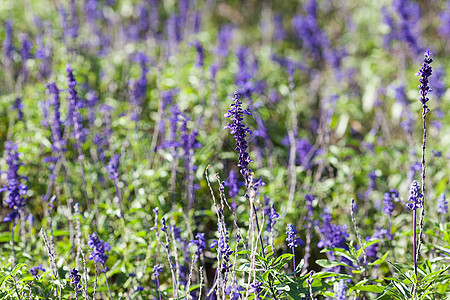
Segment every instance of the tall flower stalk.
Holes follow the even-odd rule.
[[[423,130],[422,153],[422,158],[421,162],[422,166],[421,183],[421,189],[424,196],[426,189],[425,186],[425,179],[426,175],[425,170],[426,165],[425,164],[426,139],[427,135],[426,122],[426,117],[430,110],[427,105],[429,99],[427,96],[431,90],[428,83],[429,78],[432,74],[432,69],[430,65],[433,60],[429,51],[425,51],[424,57],[422,66],[416,76],[420,76],[419,82],[420,82],[418,87],[421,95],[420,100],[422,104],[422,118]],[[420,221],[420,228],[418,241],[417,248],[417,252],[414,253],[416,262],[415,267],[415,272],[417,276],[417,262],[419,258],[420,250],[422,241],[423,227],[424,217],[425,213],[424,200],[423,196],[422,207]],[[416,285],[414,293],[417,287]]]
[[[247,190],[249,192],[252,188],[256,188],[257,184],[253,184],[253,177],[251,173],[251,170],[248,166],[252,161],[248,152],[247,151],[248,147],[246,139],[247,133],[251,134],[250,129],[243,124],[243,115],[246,114],[251,116],[249,109],[243,110],[241,106],[243,102],[239,101],[240,95],[236,90],[230,110],[224,115],[226,118],[230,118],[231,123],[230,123],[224,128],[230,130],[230,132],[234,137],[236,141],[235,145],[238,152],[238,162],[237,166],[240,168],[240,172],[244,177]],[[257,212],[254,202],[250,201],[252,208],[254,211],[257,232],[260,233],[259,221],[258,223]],[[260,235],[259,237],[261,248],[262,256],[264,256],[264,244]]]
[[[68,120],[70,125],[73,125],[74,133],[76,141],[76,145],[78,152],[78,161],[80,165],[81,176],[84,188],[84,191],[88,207],[90,210],[90,200],[87,191],[87,185],[85,177],[84,166],[83,162],[84,158],[82,148],[82,144],[85,138],[81,122],[82,118],[81,114],[79,111],[80,105],[78,95],[75,87],[77,83],[73,73],[73,70],[69,62],[66,66],[68,88],[69,98],[69,105]]]

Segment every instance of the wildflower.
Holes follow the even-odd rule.
[[[13,34],[12,27],[12,20],[7,20],[5,23],[5,31],[6,33],[5,38],[3,42],[3,53],[6,58],[11,61],[13,60],[13,58],[12,54],[14,50],[14,47],[12,43],[12,38]]]
[[[217,45],[215,51],[216,54],[222,57],[227,57],[229,53],[229,49],[233,35],[233,30],[231,26],[227,25],[223,25],[220,29],[217,36]]]
[[[421,189],[418,183],[415,179],[412,183],[410,191],[410,195],[408,201],[407,207],[411,210],[415,210],[418,208],[422,207],[423,196],[421,193]]]
[[[446,197],[445,193],[442,193],[438,198],[437,202],[439,203],[437,205],[438,209],[438,213],[443,214],[443,215],[448,213],[448,207],[446,199]]]
[[[445,3],[447,4],[446,9],[439,14],[440,22],[441,24],[439,28],[438,27],[438,32],[441,36],[445,38],[445,37],[449,38],[450,36],[450,2]]]
[[[27,200],[25,197],[29,188],[24,184],[19,181],[25,178],[17,174],[20,166],[19,160],[19,155],[17,151],[17,145],[10,141],[5,142],[6,158],[6,162],[8,166],[7,177],[8,183],[1,188],[0,187],[0,192],[8,192],[8,197],[4,200],[8,207],[12,209],[12,212],[7,215],[3,220],[3,222],[7,222],[14,221],[20,217],[20,212],[23,208]]]
[[[318,242],[318,247],[322,248],[322,247],[326,248],[331,247],[336,247],[348,250],[347,239],[348,235],[347,230],[347,225],[336,225],[331,223],[331,216],[327,209],[325,209],[323,214],[321,215],[322,219],[322,227],[318,229],[322,239]]]
[[[81,289],[80,281],[81,279],[81,275],[79,275],[79,271],[74,268],[69,271],[70,274],[71,284],[74,288],[76,293]]]
[[[296,236],[297,232],[294,225],[292,224],[288,224],[286,230],[287,237],[286,240],[288,243],[288,247],[292,249],[304,244],[304,243],[300,238]]]
[[[205,234],[206,233],[197,233],[194,240],[191,240],[187,246],[189,247],[192,245],[196,245],[197,247],[195,254],[196,255],[195,260],[196,261],[199,259],[201,254],[206,247]]]
[[[227,179],[224,183],[225,186],[229,187],[228,195],[232,198],[236,197],[238,194],[239,189],[239,185],[240,185],[235,172],[232,170],[230,170],[228,177],[228,181]]]
[[[346,285],[344,280],[340,280],[337,285],[334,296],[336,300],[345,300],[347,299],[346,292],[347,285]]]
[[[120,154],[114,154],[111,159],[106,168],[109,174],[111,180],[114,180],[118,178],[119,176],[118,170],[120,162]]]
[[[202,46],[200,42],[197,40],[194,44],[195,47],[197,52],[197,61],[195,65],[195,66],[199,68],[204,66],[204,51]]]
[[[16,97],[15,101],[12,107],[10,108],[13,110],[17,110],[18,114],[18,119],[21,121],[23,121],[24,114],[23,113],[23,109],[24,107],[22,102],[22,98],[20,97]]]
[[[274,207],[274,204],[270,202],[270,198],[266,196],[264,196],[264,214],[266,217],[266,230],[271,233],[276,222],[275,219],[279,218],[279,214],[276,211]]]
[[[383,204],[384,204],[382,209],[383,213],[385,213],[389,216],[391,216],[394,209],[393,199],[394,200],[398,200],[399,194],[397,190],[398,189],[392,189],[388,192],[384,193],[383,198]]]
[[[260,295],[262,291],[262,287],[263,283],[258,281],[254,281],[254,282],[250,284],[251,287],[249,292],[255,294],[255,299],[261,299]]]
[[[153,271],[152,275],[158,277],[159,277],[160,273],[162,273],[163,269],[161,265],[157,264],[153,267],[153,268],[152,272]]]
[[[444,193],[440,194],[440,195],[437,200],[437,212],[442,215],[441,220],[442,218],[442,224],[445,224],[445,216],[448,212],[448,203],[446,200],[446,194]]]
[[[104,242],[104,241],[99,239],[96,232],[95,232],[91,235],[89,235],[88,245],[91,249],[91,253],[89,259],[100,263],[104,266],[108,258],[108,254],[105,252],[110,251],[111,247],[108,242]]]
[[[34,277],[36,278],[39,272],[40,271],[45,272],[45,270],[42,265],[41,263],[39,266],[35,266],[30,269],[30,274]]]
[[[433,60],[430,56],[432,54],[428,51],[426,51],[424,55],[423,64],[418,73],[414,74],[421,77],[419,80],[420,83],[418,87],[420,91],[421,99],[420,97],[421,104],[422,102],[423,109],[427,110],[428,108],[429,107],[425,104],[430,100],[427,96],[428,94],[431,90],[428,83],[428,79],[432,74],[432,69],[430,65]]]
[[[245,139],[247,133],[251,134],[252,132],[242,123],[244,114],[251,115],[248,109],[242,110],[241,105],[243,103],[239,101],[240,96],[238,92],[235,92],[231,108],[226,115],[223,115],[227,118],[231,118],[231,122],[224,128],[229,129],[231,134],[233,134],[236,141],[236,149],[239,153],[238,155],[239,159],[237,165],[240,169],[241,174],[244,176],[246,184],[249,184],[248,180],[250,175],[251,169],[248,168],[249,163],[252,162],[249,155],[247,151],[247,142]]]

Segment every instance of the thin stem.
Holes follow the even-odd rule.
[[[352,222],[353,222],[357,237],[361,247],[363,253],[364,265],[365,269],[364,270],[364,279],[367,278],[367,256],[361,237],[359,231],[354,215],[354,199],[352,199],[351,208],[351,214]]]
[[[159,296],[159,300],[161,300],[161,294],[160,289],[159,276],[156,277],[157,284],[157,288]]]
[[[295,247],[292,247],[293,261],[293,267],[294,273],[296,268],[295,255]],[[296,277],[296,274],[294,274],[294,277]]]
[[[106,272],[104,272],[105,279],[109,294],[110,298],[110,300],[114,300],[113,299],[110,287],[108,281],[106,274]]]
[[[427,136],[426,121],[426,117],[429,111],[429,109],[425,107],[423,107],[422,117],[423,125],[423,131],[422,154],[422,158],[421,162],[422,166],[421,181],[421,188],[423,196],[422,201],[422,206],[420,220],[420,226],[418,244],[417,248],[417,252],[415,252],[417,262],[419,259],[420,252],[423,236],[423,230],[425,210],[425,198],[426,190],[425,183],[426,175],[425,171],[426,166],[425,162],[426,140]]]
[[[416,278],[416,282],[414,285],[414,298],[415,298],[417,286],[417,256],[414,254],[416,254],[417,238],[416,234],[417,220],[417,213],[416,209],[414,209],[413,214],[413,255],[414,271]]]

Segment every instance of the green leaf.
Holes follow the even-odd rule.
[[[382,258],[378,259],[371,263],[368,264],[371,266],[378,265],[384,262],[388,255],[389,255],[390,251],[390,250],[388,251],[384,254]]]
[[[343,266],[351,268],[353,268],[354,267],[350,266],[349,265],[342,262],[336,261],[331,261],[331,262],[326,259],[320,259],[315,262],[320,266],[326,268],[330,268],[338,266]]]
[[[368,292],[381,293],[384,291],[384,287],[383,286],[371,285],[363,285],[361,286],[354,286],[349,288],[352,290],[366,291]]]

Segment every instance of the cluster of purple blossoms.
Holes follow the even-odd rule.
[[[292,249],[293,250],[300,245],[303,245],[304,243],[299,236],[298,238],[297,235],[297,231],[294,225],[292,224],[288,224],[286,230],[287,237],[286,240],[288,244],[288,247]]]
[[[22,102],[22,98],[17,96],[12,107],[11,106],[11,110],[16,110],[18,113],[18,119],[21,121],[23,121],[24,114],[23,112],[24,106]]]
[[[250,288],[249,292],[254,294],[255,295],[254,299],[261,299],[261,296],[263,283],[258,281],[255,281],[249,285],[252,287]]]
[[[194,44],[195,48],[196,48],[197,56],[197,61],[195,65],[198,68],[202,68],[204,65],[204,50],[201,44],[197,39]]]
[[[120,162],[120,154],[114,154],[111,158],[111,159],[106,168],[109,174],[111,180],[114,180],[118,178],[119,176],[118,170]]]
[[[347,299],[346,290],[347,286],[344,280],[340,280],[337,285],[334,296],[336,300],[345,300]]]
[[[432,69],[430,65],[433,61],[434,60],[430,57],[431,53],[427,50],[424,55],[423,64],[419,71],[416,75],[421,77],[419,80],[420,83],[418,87],[419,88],[421,97],[420,100],[422,104],[423,108],[427,113],[428,111],[428,106],[425,104],[430,100],[427,96],[428,94],[431,90],[429,86],[429,78],[432,74]]]
[[[13,59],[13,55],[14,47],[12,43],[13,30],[12,27],[12,21],[8,19],[5,23],[5,31],[6,33],[5,38],[3,42],[3,55],[10,61],[14,60]]]
[[[420,42],[420,25],[419,23],[421,14],[419,4],[408,0],[395,0],[392,5],[393,15],[384,7],[382,9],[383,19],[384,23],[388,25],[390,29],[390,33],[384,38],[384,46],[390,49],[392,40],[397,40],[403,43],[414,53],[418,53],[421,51]],[[392,18],[395,14],[396,19]]]
[[[214,249],[217,245],[219,251],[222,258],[222,269],[226,272],[232,267],[232,263],[230,261],[230,257],[233,252],[230,247],[229,244],[228,230],[224,221],[219,219],[218,224],[218,240],[214,239],[212,243],[210,244],[210,248]]]
[[[309,52],[316,61],[320,60],[323,54],[324,49],[326,49],[325,45],[329,44],[328,38],[325,34],[320,28],[318,24],[314,9],[314,14],[311,10],[308,15],[299,15],[295,16],[292,20],[292,26],[297,35],[302,41],[302,47]]]
[[[80,275],[78,270],[74,268],[69,271],[70,274],[71,284],[74,288],[75,292],[78,293],[81,289],[80,281],[81,279],[81,275]]]
[[[12,211],[3,220],[3,222],[8,222],[13,221],[14,223],[16,219],[20,217],[20,212],[23,208],[27,200],[25,197],[27,194],[28,188],[25,184],[21,183],[21,179],[27,179],[17,174],[21,164],[19,162],[19,154],[17,150],[17,145],[10,141],[5,142],[6,158],[6,162],[8,166],[7,177],[8,183],[1,188],[0,187],[0,192],[4,192],[8,193],[8,197],[4,199],[5,202]]]
[[[231,43],[230,43],[233,37],[233,29],[231,26],[227,25],[223,25],[220,29],[217,36],[217,45],[215,51],[216,54],[222,57],[227,57],[229,53],[229,48]]]
[[[147,55],[143,53],[139,52],[134,56],[133,61],[139,64],[141,71],[141,75],[139,80],[133,82],[133,91],[131,103],[133,107],[133,110],[131,116],[132,121],[139,121],[139,114],[142,101],[145,100],[147,92],[147,74],[149,70],[147,66],[149,59]]]
[[[105,265],[108,258],[108,254],[105,252],[110,251],[111,247],[108,242],[104,242],[104,241],[99,239],[96,232],[95,232],[91,235],[89,235],[88,245],[91,249],[91,252],[89,258],[90,260],[94,260],[95,262],[99,262],[103,266],[105,267],[103,271],[104,272],[108,271]]]
[[[398,190],[396,189],[390,189],[390,191],[383,194],[383,205],[382,212],[388,214],[386,215],[391,216],[393,211],[395,207],[393,201],[398,201],[399,195]]]
[[[73,126],[74,130],[74,136],[76,140],[78,148],[82,146],[81,145],[85,140],[88,133],[88,129],[83,127],[82,123],[83,119],[79,109],[83,107],[84,103],[79,99],[78,94],[75,88],[77,82],[74,76],[72,67],[68,62],[66,66],[68,89],[69,96],[68,98],[69,102],[68,106],[67,119],[67,124]]]
[[[22,62],[22,68],[21,72],[22,72],[23,80],[25,83],[28,79],[28,76],[29,72],[27,66],[27,60],[33,57],[31,53],[31,50],[33,46],[32,42],[30,40],[27,35],[23,35],[22,40],[21,39],[22,45],[20,49],[20,53]]]
[[[438,208],[437,212],[440,214],[444,215],[448,213],[448,204],[446,200],[446,195],[445,193],[441,193],[437,200],[437,208]]]
[[[323,239],[319,241],[318,246],[319,248],[338,247],[344,249],[348,249],[347,240],[348,235],[347,230],[347,225],[336,225],[331,223],[331,215],[326,208],[321,216],[322,218],[322,226],[319,231]]]
[[[238,195],[240,182],[238,180],[236,172],[235,172],[232,170],[230,170],[228,177],[228,178],[224,183],[225,186],[229,187],[228,195],[232,198],[236,197]]]
[[[450,2],[447,1],[446,4],[446,9],[439,14],[441,26],[438,28],[438,32],[441,36],[445,38],[450,39]]]
[[[418,208],[422,207],[423,199],[423,194],[421,194],[421,189],[417,181],[415,179],[412,183],[410,191],[410,195],[408,201],[407,207],[411,210],[415,210]]]
[[[196,245],[197,247],[197,249],[195,253],[195,261],[197,261],[200,257],[201,253],[203,252],[206,247],[205,233],[198,233],[195,235],[195,239],[190,241],[188,245],[189,248],[192,245]]]
[[[40,271],[45,272],[45,270],[42,265],[41,263],[39,266],[35,266],[30,269],[30,274],[34,277],[36,278],[39,272]]]
[[[273,229],[276,222],[275,218],[276,219],[279,218],[279,214],[276,211],[273,203],[271,203],[270,198],[265,195],[264,198],[264,214],[266,218],[266,230],[271,233]]]
[[[158,264],[156,264],[153,268],[152,272],[153,271],[152,275],[156,277],[159,277],[163,270],[162,266]]]
[[[440,215],[441,213],[441,221],[444,226],[445,223],[445,216],[448,212],[448,203],[446,200],[446,195],[445,193],[441,193],[437,200],[437,211]]]
[[[369,262],[373,262],[377,259],[377,255],[380,249],[380,243],[375,243],[366,248],[365,251]],[[377,227],[375,233],[374,233],[371,238],[370,236],[366,237],[366,241],[373,240],[380,240],[386,237],[390,239],[391,239],[391,235],[388,232],[388,230],[383,228]]]
[[[234,149],[239,152],[238,155],[239,158],[237,166],[240,168],[240,171],[244,178],[247,185],[249,184],[249,180],[251,169],[248,168],[249,163],[252,161],[247,151],[248,146],[246,140],[245,140],[247,133],[251,134],[252,132],[243,123],[243,114],[252,115],[248,109],[242,110],[241,105],[243,104],[239,100],[240,96],[238,92],[235,92],[231,108],[228,113],[224,115],[226,118],[230,118],[231,123],[229,123],[225,128],[230,130],[230,134],[234,135],[236,148]]]
[[[51,72],[52,45],[49,41],[46,45],[44,42],[44,36],[41,32],[36,38],[36,42],[37,48],[35,54],[36,58],[40,61],[38,68],[39,68],[38,79],[46,79],[50,76]],[[44,25],[46,29],[45,34],[50,37],[51,36],[50,29],[50,22],[46,21]],[[43,28],[42,24],[39,20],[39,24],[36,24],[38,28]]]

